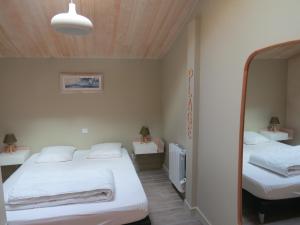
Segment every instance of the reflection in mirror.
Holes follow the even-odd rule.
[[[254,225],[263,223],[281,225],[300,225],[300,43],[292,45],[283,45],[271,48],[260,52],[251,62],[248,73],[244,125],[243,164],[243,177],[242,181],[243,195],[243,225]]]

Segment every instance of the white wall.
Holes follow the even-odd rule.
[[[245,130],[259,131],[268,127],[271,116],[278,116],[280,121],[280,126],[285,127],[286,112],[287,80],[288,67],[287,66],[287,60],[281,59],[271,59],[267,60],[255,60],[251,63],[249,73],[247,87],[246,109],[245,114]]]
[[[162,109],[163,135],[165,139],[167,144],[171,142],[177,143],[184,147],[187,147],[186,126],[186,95],[187,91],[186,84],[187,58],[187,47],[188,33],[186,28],[181,34],[177,40],[168,54],[164,58],[162,62]],[[168,155],[166,155],[166,163],[168,166]]]
[[[88,148],[93,144],[105,141],[121,141],[128,150],[132,150],[131,141],[139,136],[139,130],[144,124],[149,126],[153,136],[161,136],[161,73],[159,60],[132,60],[66,59],[0,59],[1,74],[0,79],[0,100],[1,104],[0,117],[0,141],[7,132],[14,132],[18,140],[18,144],[28,146],[34,151],[39,151],[44,145],[63,144],[70,144],[80,148]],[[60,72],[101,72],[104,76],[104,92],[99,94],[62,94],[60,90]],[[89,128],[89,133],[84,135],[80,133],[81,128]]]
[[[197,50],[199,45],[199,23],[198,19],[193,19],[185,28],[174,44],[171,49],[162,61],[162,107],[163,135],[168,149],[168,144],[172,142],[178,144],[187,150],[187,174],[186,199],[190,205],[196,205],[196,174],[197,170],[196,159],[197,142],[198,128],[198,112],[197,114],[198,92],[199,74],[197,70],[198,62],[198,54]],[[193,116],[193,137],[191,140],[187,135],[187,103],[188,83],[187,72],[190,68],[194,71],[194,85],[192,89],[194,89]],[[165,163],[168,167],[168,150],[167,151]]]
[[[287,97],[287,108],[286,127],[288,128],[292,128],[294,131],[294,139],[289,142],[292,144],[299,145],[300,143],[300,116],[299,118],[300,112],[300,72],[299,74],[300,68],[300,56],[296,56],[298,57],[291,58],[288,62],[288,73],[287,90],[288,88]]]
[[[248,57],[253,51],[273,44],[300,39],[300,16],[299,12],[300,1],[296,0],[250,0],[202,0],[200,5],[201,19],[200,73],[199,139],[198,162],[198,195],[197,204],[200,210],[212,225],[233,225],[237,224],[238,201],[237,197],[238,189],[237,183],[238,179],[238,154],[241,98],[244,67]]]

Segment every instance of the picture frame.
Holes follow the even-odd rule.
[[[103,92],[103,74],[99,73],[65,73],[65,72],[60,74],[60,88],[62,93],[99,93]]]

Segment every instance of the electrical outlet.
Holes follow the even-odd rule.
[[[81,131],[82,134],[88,134],[89,130],[88,132],[88,128],[82,128]]]

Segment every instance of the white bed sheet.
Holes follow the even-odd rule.
[[[300,197],[300,175],[288,177],[284,177],[272,172],[248,163],[250,154],[256,151],[279,148],[286,146],[285,144],[273,141],[269,142],[255,145],[244,145],[243,170],[243,188],[257,197],[268,200],[276,200]]]
[[[106,159],[86,159],[88,151],[84,150],[76,151],[73,161],[63,163],[74,163],[79,167],[88,164],[94,167],[98,166],[102,168],[108,168],[112,170],[115,178],[115,196],[113,201],[109,202],[103,202],[67,205],[14,211],[7,211],[7,217],[8,225],[80,225],[117,225],[129,223],[143,219],[148,215],[148,201],[142,186],[134,168],[130,158],[126,150],[122,149],[122,158]],[[30,167],[49,166],[49,164],[37,164],[34,162],[37,155],[36,153],[20,167],[4,184],[4,196],[7,200],[7,194],[21,174],[29,167]],[[57,163],[51,163],[53,167]]]

